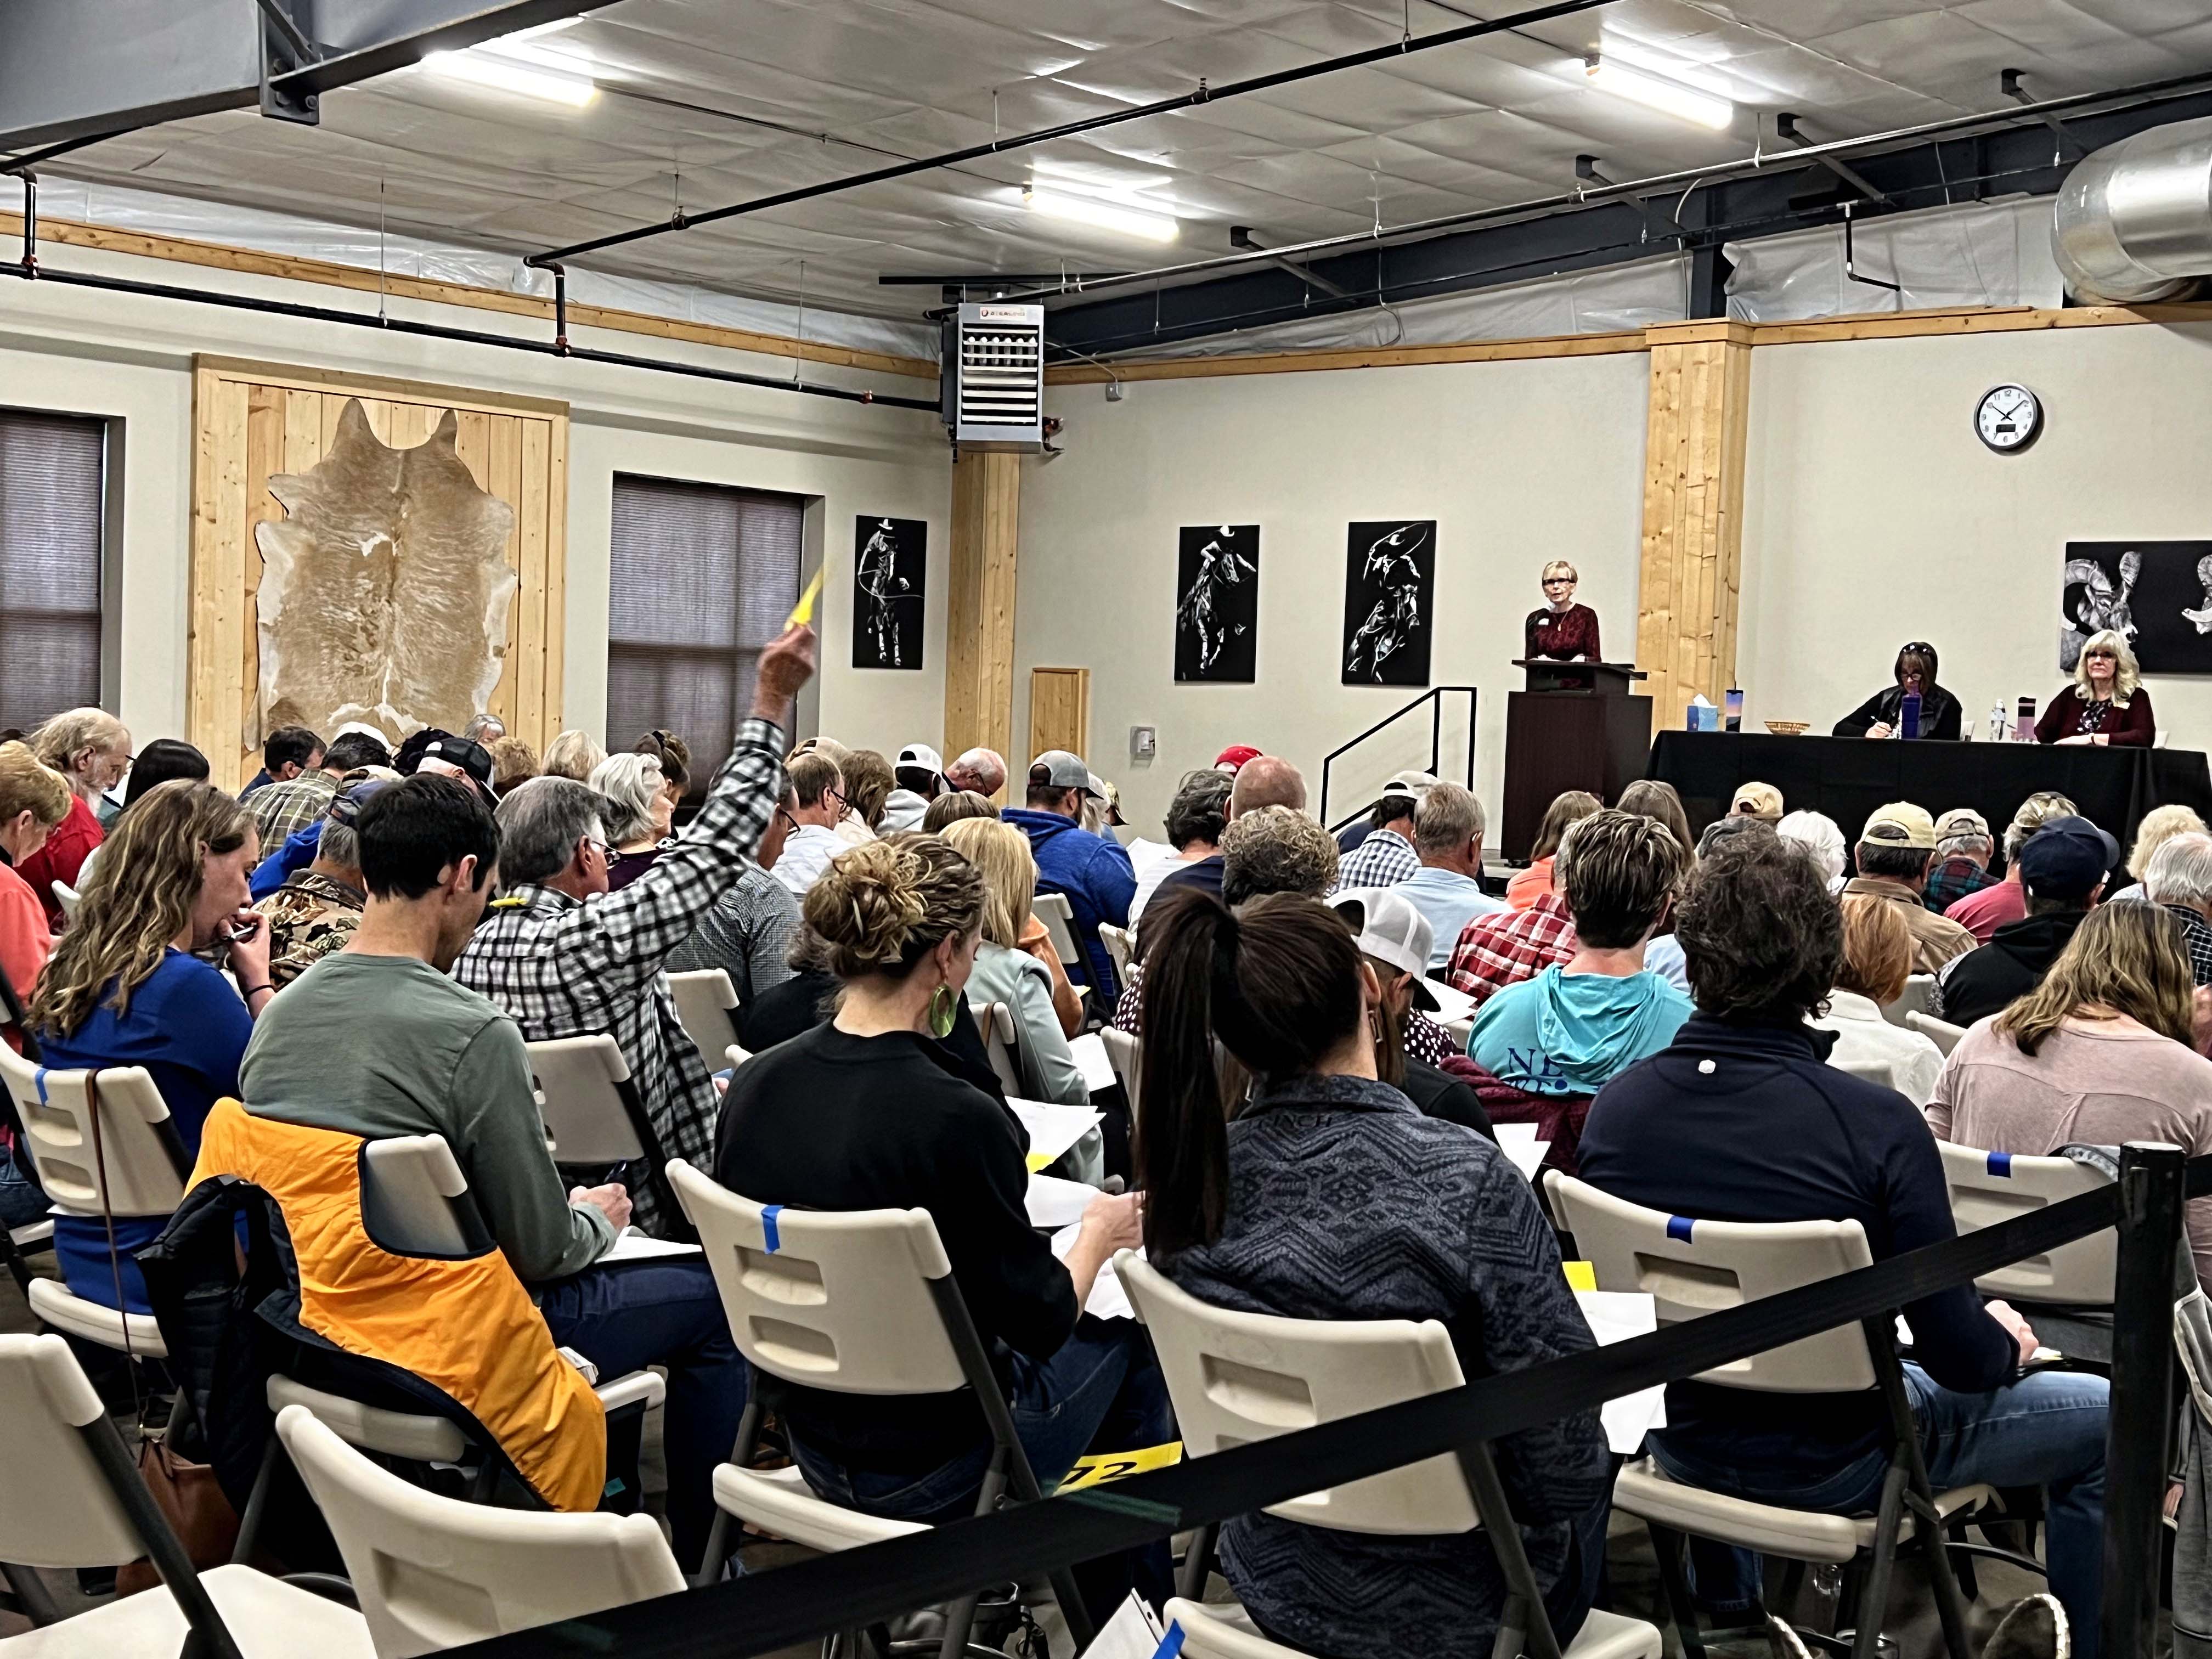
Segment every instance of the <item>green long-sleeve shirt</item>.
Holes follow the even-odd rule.
[[[255,1115],[373,1139],[436,1133],[446,1139],[467,1177],[478,1212],[518,1275],[526,1283],[559,1278],[588,1267],[612,1243],[613,1231],[602,1212],[571,1205],[546,1145],[523,1040],[514,1020],[490,1001],[417,959],[340,951],[319,961],[274,999],[260,1015],[240,1072],[245,1106]]]

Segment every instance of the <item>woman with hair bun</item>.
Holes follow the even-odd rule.
[[[976,868],[939,836],[898,832],[844,853],[805,893],[802,915],[815,949],[842,988],[832,1018],[741,1066],[727,1090],[714,1173],[729,1188],[759,1201],[832,1212],[919,1206],[931,1212],[965,1303],[986,1346],[1002,1355],[1015,1425],[1039,1481],[1048,1491],[1092,1444],[1119,1451],[1163,1444],[1175,1438],[1164,1386],[1140,1325],[1080,1317],[1096,1277],[1115,1250],[1140,1242],[1139,1197],[1101,1194],[1091,1201],[1063,1261],[1030,1224],[1025,1208],[1027,1136],[994,1093],[992,1077],[940,1041],[969,1018],[963,998],[985,924],[986,886]],[[972,1515],[991,1455],[990,1436],[969,1393],[870,1397],[797,1387],[782,1409],[793,1452],[813,1491],[835,1502],[883,1516],[939,1522]],[[1147,1595],[1168,1594],[1164,1546],[1152,1548]]]

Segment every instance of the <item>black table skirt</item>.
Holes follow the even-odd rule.
[[[1786,811],[1816,810],[1836,820],[1850,845],[1874,810],[1893,801],[1911,801],[1936,817],[1954,807],[1971,806],[1986,817],[2000,845],[2004,828],[2028,794],[2057,789],[2118,840],[2124,859],[2142,816],[2160,805],[2184,804],[2212,821],[2212,773],[2203,751],[1982,742],[1901,741],[1672,730],[1661,732],[1653,744],[1649,775],[1672,783],[1681,795],[1694,831],[1725,813],[1739,785],[1760,781],[1781,791]]]

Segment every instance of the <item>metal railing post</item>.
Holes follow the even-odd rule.
[[[2149,1659],[2159,1606],[2162,1502],[2167,1479],[2167,1442],[2173,1413],[2172,1331],[2177,1257],[2181,1234],[2186,1161],[2183,1149],[2167,1143],[2135,1142],[2122,1147],[2114,1308],[2114,1346],[2108,1416],[2103,1567],[2102,1652],[2107,1659]]]

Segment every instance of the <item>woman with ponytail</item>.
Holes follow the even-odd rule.
[[[1038,1480],[1048,1492],[1087,1449],[1130,1450],[1175,1439],[1163,1382],[1142,1328],[1132,1320],[1078,1319],[1097,1273],[1115,1251],[1139,1242],[1139,1200],[1102,1194],[1091,1200],[1072,1246],[1060,1260],[1025,1212],[1027,1136],[994,1093],[993,1075],[941,1041],[969,1018],[963,998],[985,924],[986,890],[977,869],[939,836],[897,832],[842,853],[806,891],[802,913],[813,945],[842,988],[831,1018],[757,1055],[737,1071],[724,1103],[714,1174],[728,1188],[761,1202],[825,1211],[919,1207],[931,1212],[970,1316],[1007,1382],[1015,1425]],[[934,1522],[972,1515],[990,1456],[990,1436],[969,1392],[882,1398],[795,1387],[781,1411],[793,1455],[816,1493],[873,1515]],[[1164,1545],[1144,1587],[1156,1599],[1167,1592]],[[1130,1588],[1124,1571],[1099,1617]]]
[[[1208,893],[1165,889],[1148,910],[1139,1152],[1149,1259],[1187,1291],[1219,1308],[1313,1320],[1435,1319],[1447,1325],[1468,1378],[1531,1367],[1593,1346],[1532,1189],[1495,1146],[1466,1126],[1425,1115],[1401,1091],[1377,1080],[1376,1022],[1387,1018],[1385,991],[1346,919],[1319,902],[1284,895],[1255,899],[1233,914]],[[1486,1652],[1493,1641],[1507,1594],[1487,1534],[1392,1538],[1327,1530],[1255,1512],[1226,1523],[1220,1538],[1221,1565],[1244,1608],[1275,1640],[1337,1659],[1395,1659],[1406,1653]],[[1591,1606],[1603,1562],[1610,1460],[1595,1413],[1583,1413],[1504,1437],[1497,1452],[1523,1540],[1562,1647],[1571,1642]],[[1216,1042],[1256,1080],[1241,1104],[1224,1099],[1214,1050]]]

